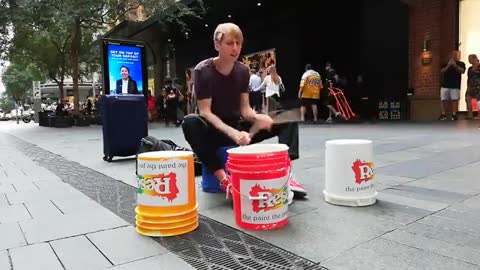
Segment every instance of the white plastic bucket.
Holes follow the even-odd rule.
[[[326,201],[333,204],[349,206],[365,206],[374,204],[376,201],[377,192],[375,188],[375,173],[373,149],[373,143],[369,140],[359,140],[349,139],[347,140],[330,140],[326,142],[325,163],[325,184],[324,195]]]

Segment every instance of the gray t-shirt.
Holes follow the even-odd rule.
[[[211,111],[226,123],[231,123],[240,119],[240,93],[249,93],[249,77],[250,77],[248,68],[240,62],[236,62],[230,74],[226,75],[221,74],[215,67],[213,61],[213,57],[200,62],[194,69],[194,89],[197,100],[212,98]]]

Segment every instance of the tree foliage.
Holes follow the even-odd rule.
[[[15,108],[15,103],[5,92],[0,94],[0,109],[2,109],[6,114]]]
[[[89,75],[99,67],[100,53],[96,51],[94,46],[97,36],[128,17],[129,13],[142,9],[147,17],[154,16],[159,21],[167,25],[171,25],[180,31],[188,30],[184,19],[190,17],[201,17],[203,10],[202,0],[197,0],[200,5],[200,10],[192,8],[174,0],[32,0],[0,0],[0,37],[4,42],[0,44],[0,49],[4,49],[6,54],[0,56],[9,59],[18,64],[33,63],[40,69],[45,76],[55,81],[63,86],[63,78],[69,74],[73,80],[74,105],[75,109],[79,108],[78,80],[81,75]],[[9,29],[13,34],[13,38],[9,37]],[[3,37],[8,37],[4,41]]]
[[[32,96],[32,81],[37,81],[41,79],[41,75],[38,69],[34,65],[30,65],[10,64],[5,70],[2,76],[2,80],[5,86],[7,96],[11,98],[16,101],[25,100],[26,97]]]
[[[0,59],[4,59],[6,57],[6,53],[9,47],[11,40],[10,30],[11,28],[11,17],[9,14],[9,7],[8,0],[0,0]]]
[[[74,101],[74,107],[78,108],[78,101],[79,51],[81,47],[82,34],[85,34],[88,30],[95,31],[103,29],[107,26],[111,26],[126,18],[129,12],[132,12],[141,7],[145,11],[147,16],[154,16],[160,21],[166,24],[178,24],[183,31],[187,26],[183,21],[184,17],[199,16],[195,10],[175,0],[85,0],[83,1],[69,0],[60,1],[64,6],[59,5],[56,7],[64,13],[69,14],[69,20],[68,25],[71,25],[72,35],[71,48]],[[47,2],[53,0],[43,0]]]

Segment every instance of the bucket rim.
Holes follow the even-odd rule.
[[[151,213],[149,213],[141,212],[140,208],[142,207],[146,207],[157,208],[158,211],[158,208],[170,208],[172,207],[164,206],[153,206],[137,204],[137,205],[134,210],[136,214],[138,214],[149,217],[166,217],[164,218],[176,217],[190,213],[198,210],[198,202],[197,202],[194,207],[188,210],[180,212],[163,214]]]
[[[289,147],[287,145],[283,144],[253,144],[251,145],[250,145],[238,147],[228,149],[227,152],[228,154],[237,155],[247,155],[249,156],[257,154],[269,154],[288,151]]]
[[[191,151],[154,151],[150,152],[147,152],[139,154],[138,157],[139,160],[160,160],[164,159],[173,158],[186,157],[193,156],[193,152]]]
[[[325,142],[326,146],[336,146],[355,145],[361,145],[372,144],[372,141],[367,139],[332,139],[334,140],[329,140]]]
[[[227,168],[227,171],[236,173],[247,174],[260,174],[273,173],[277,173],[281,172],[285,170],[289,170],[291,169],[286,167],[282,168],[278,168],[269,170],[268,171],[264,170],[259,170],[255,171],[253,170],[251,171],[247,170],[243,170],[237,169],[234,165],[234,168],[230,167]]]
[[[285,155],[281,155],[279,154],[283,152],[276,152],[278,153],[273,153],[254,155],[256,154],[242,155],[230,155],[228,156],[228,160],[232,160],[244,162],[247,161],[255,161],[259,159],[266,160],[290,160],[290,159],[287,153],[285,151]]]
[[[180,229],[186,227],[193,224],[193,223],[198,222],[198,216],[195,216],[188,219],[181,221],[172,222],[168,223],[152,223],[138,220],[138,218],[135,222],[136,226],[138,226],[145,229],[156,230],[163,231],[161,230]]]

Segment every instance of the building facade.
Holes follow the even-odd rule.
[[[459,0],[427,0],[423,1],[409,1],[409,84],[413,91],[411,98],[411,111],[412,119],[421,120],[432,120],[437,118],[440,114],[440,86],[441,80],[440,71],[442,64],[448,62],[452,50],[459,49]]]
[[[204,0],[208,10],[206,15],[201,19],[189,21],[190,32],[186,33],[172,32],[150,18],[143,22],[125,22],[109,32],[110,37],[144,40],[150,49],[149,72],[157,90],[161,87],[163,79],[167,76],[185,79],[185,72],[201,60],[215,55],[212,39],[215,26],[219,23],[230,21],[241,26],[245,37],[244,54],[266,50],[275,49],[277,66],[287,88],[287,97],[296,98],[300,76],[306,63],[312,64],[321,72],[326,62],[330,61],[352,86],[359,74],[365,79],[365,87],[346,89],[347,94],[356,98],[367,96],[372,100],[368,103],[358,103],[357,106],[371,106],[375,115],[379,100],[397,100],[408,105],[401,118],[417,120],[434,120],[440,115],[440,67],[447,62],[452,50],[459,49],[465,62],[467,55],[475,51],[475,33],[480,33],[473,19],[464,19],[480,0],[352,0],[321,1],[321,10],[313,9],[308,0],[297,0],[294,5],[288,1],[260,0],[227,1]],[[461,103],[460,110],[466,107]]]

